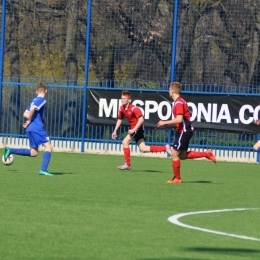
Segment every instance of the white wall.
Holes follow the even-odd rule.
[[[241,162],[256,163],[257,152],[234,151],[222,150],[212,150],[218,161]],[[122,144],[108,143],[85,142],[84,153],[95,154],[123,155],[123,151]],[[54,148],[54,152],[70,152],[81,153],[81,142],[71,141],[59,141],[53,140],[51,142]],[[0,149],[8,146],[16,148],[29,148],[29,144],[28,139],[24,138],[1,137]],[[139,149],[134,142],[130,147],[132,156],[138,156],[166,158],[168,154],[161,152],[163,153],[140,153]],[[43,151],[43,147],[39,147],[39,151]]]

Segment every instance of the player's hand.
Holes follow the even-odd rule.
[[[128,134],[131,135],[137,130],[130,129],[129,131],[128,129]]]
[[[46,124],[46,118],[43,118],[42,120],[43,124]]]
[[[23,128],[25,128],[26,129],[30,123],[30,121],[28,119],[27,121],[23,123]]]
[[[116,139],[117,137],[117,136],[116,132],[113,132],[112,135],[112,139]]]
[[[165,122],[161,120],[157,123],[156,127],[160,127],[166,124],[165,123]]]

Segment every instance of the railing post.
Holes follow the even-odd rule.
[[[4,59],[4,55],[5,37],[5,32],[6,14],[6,0],[2,0],[2,19],[1,36],[1,41],[0,64],[0,119],[1,121],[2,109],[2,87],[3,77]]]
[[[178,23],[178,14],[179,0],[175,0],[174,13],[173,26],[173,30],[172,47],[172,56],[171,73],[171,82],[175,80],[175,71],[176,57],[177,41]]]
[[[171,73],[170,82],[173,82],[175,79],[175,71],[176,57],[177,41],[178,35],[177,37],[178,27],[178,14],[179,0],[175,0],[174,10],[173,25],[173,30],[172,47],[172,58],[171,69]],[[171,143],[172,135],[172,130],[169,130],[168,133],[168,143]]]
[[[82,131],[81,151],[82,152],[84,152],[84,148],[85,130],[87,110],[87,89],[88,83],[89,65],[89,61],[90,43],[90,39],[91,19],[91,14],[92,0],[88,0],[88,5],[86,27],[86,46],[85,65],[84,84],[84,97],[83,112]]]

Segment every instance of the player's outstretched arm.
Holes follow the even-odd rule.
[[[183,115],[177,115],[177,117],[172,120],[169,120],[165,121],[161,120],[157,123],[156,127],[160,127],[166,125],[174,125],[182,122],[183,120]]]

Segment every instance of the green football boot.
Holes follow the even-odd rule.
[[[44,171],[40,170],[39,173],[39,175],[51,176],[55,176],[55,175],[47,171],[48,170]]]
[[[6,162],[10,154],[11,147],[10,149],[10,147],[6,147],[4,153],[4,161]]]

